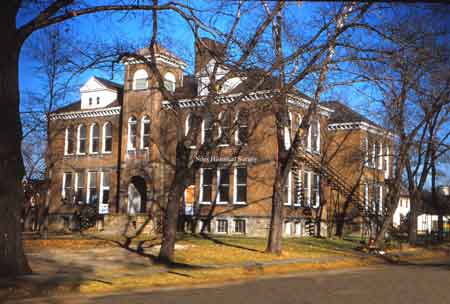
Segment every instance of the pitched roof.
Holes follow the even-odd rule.
[[[359,113],[355,111],[346,105],[338,101],[332,101],[328,102],[322,102],[321,105],[330,108],[334,110],[329,120],[329,124],[341,123],[364,122],[380,128],[382,128],[381,126]]]
[[[96,76],[93,77],[96,79],[105,86],[109,88],[113,88],[121,90],[123,89],[123,85],[117,83],[110,80],[109,80]]]

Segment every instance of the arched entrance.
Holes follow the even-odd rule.
[[[128,188],[128,199],[127,214],[133,215],[137,213],[142,213],[146,211],[146,184],[144,179],[140,176],[133,176],[130,181]]]

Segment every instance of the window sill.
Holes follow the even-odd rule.
[[[211,205],[211,202],[199,202],[200,205]]]
[[[220,201],[216,202],[216,205],[226,205],[230,203],[228,201],[224,201],[224,202],[221,201],[219,202]]]
[[[233,202],[234,205],[247,205],[247,202]]]
[[[102,154],[106,154],[107,155],[112,154],[112,151],[103,151]]]

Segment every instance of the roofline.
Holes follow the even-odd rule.
[[[49,120],[66,120],[80,118],[97,117],[106,116],[110,116],[119,115],[121,110],[121,106],[116,106],[118,107],[103,108],[91,110],[85,110],[66,112],[58,113],[54,113],[49,115]]]
[[[179,67],[183,70],[186,69],[187,65],[184,61],[177,59],[161,54],[155,54],[156,59],[157,61],[159,60],[166,63]],[[125,59],[125,57],[122,61],[125,65],[130,64],[145,63],[145,62],[139,59],[134,58],[132,59]],[[141,57],[148,59],[152,57],[150,55],[146,55],[142,56],[141,54]]]
[[[344,130],[361,129],[375,134],[388,136],[392,138],[394,138],[395,135],[391,132],[387,130],[368,123],[364,121],[361,121],[357,122],[351,122],[337,123],[329,124],[327,129],[331,131]]]
[[[229,104],[235,102],[236,99],[240,97],[243,98],[239,101],[256,101],[262,99],[268,99],[273,97],[278,90],[263,90],[251,92],[245,95],[242,93],[237,93],[225,95],[221,95],[217,96],[213,103],[218,104]],[[207,96],[201,96],[190,99],[180,99],[173,102],[178,103],[181,108],[200,107],[205,105],[205,101],[207,98]],[[313,102],[306,99],[295,95],[296,94],[287,94],[288,98],[288,103],[292,105],[301,107],[306,108]],[[321,114],[328,116],[335,111],[319,104],[318,107],[322,112]],[[163,100],[163,107],[171,108],[171,102],[167,100]],[[289,100],[289,98],[294,99],[296,101]]]

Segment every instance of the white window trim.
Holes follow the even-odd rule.
[[[312,141],[311,137],[312,133],[311,128],[311,124],[309,124],[308,130],[307,145],[306,150],[310,152],[312,151]]]
[[[386,152],[385,159],[386,163],[385,178],[389,178],[390,170],[389,165],[390,167],[389,160],[389,156],[390,150],[389,145],[386,145]]]
[[[216,204],[221,205],[225,205],[229,203],[229,201],[223,201],[221,200],[219,188],[221,179],[221,169],[225,169],[223,168],[219,168],[216,170],[217,184],[217,189],[216,194],[217,192],[216,199]],[[232,185],[228,184],[228,188],[230,188],[230,186]],[[227,170],[231,171],[229,169]],[[229,171],[229,173],[230,176],[230,173]]]
[[[164,76],[164,86],[166,83],[166,81],[171,83],[172,85],[173,83],[173,88],[167,88],[165,85],[166,90],[172,93],[175,92],[176,88],[176,78],[174,74],[170,72],[166,72]]]
[[[65,132],[65,138],[64,151],[64,155],[73,155],[73,152],[74,151],[72,151],[72,153],[68,153],[69,136],[69,127],[66,127]],[[73,133],[72,134],[72,144],[73,144]],[[74,149],[73,148],[73,146],[72,145],[72,150]],[[71,131],[73,132],[73,130]]]
[[[99,205],[102,204],[103,200],[103,190],[107,189],[110,190],[110,185],[106,186],[104,186],[103,182],[105,173],[109,173],[110,175],[110,182],[111,180],[111,172],[107,172],[101,171],[100,174],[100,186],[99,201]]]
[[[90,199],[91,193],[90,192],[91,187],[90,186],[91,176],[94,172],[96,174],[99,172],[95,171],[88,171],[87,174],[87,181],[86,198],[86,204],[90,204]],[[96,184],[96,188],[97,190],[97,186]],[[95,183],[97,182],[96,180]]]
[[[308,187],[307,190],[306,197],[304,197],[305,202],[305,206],[310,207],[312,207],[311,202],[311,191],[312,187],[311,178],[312,172],[310,171],[305,171],[305,172],[307,176],[307,183]]]
[[[218,234],[228,234],[230,230],[230,221],[226,218],[218,218],[217,220],[216,218],[215,232]],[[219,232],[219,221],[226,221],[227,223],[227,228],[226,230],[228,231],[223,232]]]
[[[284,141],[285,149],[288,150],[290,149],[292,141],[291,139],[292,133],[292,113],[290,112],[288,112],[288,120],[289,118],[288,126],[285,126],[284,129]]]
[[[150,120],[148,116],[144,116],[141,120],[140,133],[140,147],[141,151],[143,149],[147,150],[151,147],[144,147],[144,125],[147,121],[150,125]],[[150,141],[149,144],[150,146]],[[149,135],[150,137],[150,134]]]
[[[286,236],[292,236],[292,221],[288,220],[284,220],[283,225],[283,234]],[[289,226],[289,233],[287,233],[287,229]]]
[[[318,190],[316,194],[316,199],[315,197],[316,203],[311,207],[315,208],[319,208],[320,206],[320,176],[319,174],[310,172],[312,177],[310,178],[313,179],[315,184],[315,179],[318,178]],[[311,194],[312,192],[312,182],[310,189],[311,187]]]
[[[248,174],[248,168],[241,166],[235,166],[233,170],[233,204],[238,205],[246,205],[247,203],[247,201],[237,201],[237,169],[240,168],[246,168],[247,172],[247,176]],[[247,180],[246,181],[246,188],[248,187]]]
[[[379,146],[379,152],[377,164],[379,170],[383,170],[383,145],[380,141]]]
[[[248,222],[247,218],[233,218],[231,222],[232,222],[233,227],[232,228],[232,233],[238,235],[246,235],[247,233]],[[235,222],[236,220],[240,220],[244,221],[245,229],[244,227],[245,232],[238,232],[236,231],[236,227]]]
[[[94,152],[93,151],[93,141],[94,137],[93,136],[93,132],[94,126],[97,126],[99,132],[99,136],[97,137],[98,143],[100,145],[100,130],[98,127],[98,124],[96,123],[94,123],[90,125],[89,132],[89,154],[98,154],[99,152],[100,151]],[[98,147],[98,150],[100,150],[100,147],[99,145]]]
[[[103,124],[102,131],[102,153],[104,154],[108,154],[112,153],[112,144],[111,147],[111,151],[107,151],[105,150],[106,144],[106,129],[107,125],[111,125],[111,141],[112,139],[112,124],[110,122],[106,122]]]
[[[292,171],[290,170],[288,174],[287,183],[287,201],[283,203],[285,204],[283,205],[290,206],[292,205]]]
[[[203,201],[203,179],[204,169],[206,168],[200,168],[200,179],[199,186],[200,184],[199,195],[199,204],[205,205],[209,205],[213,202],[209,201]],[[209,169],[211,168],[207,168],[205,169]],[[212,184],[211,187],[212,189]]]
[[[83,125],[85,128],[87,127],[82,124],[80,124],[79,126],[78,124],[77,131],[77,148],[76,152],[78,152],[75,154],[80,155],[84,155],[86,154],[86,141],[85,143],[85,152],[81,153],[80,150],[80,130]],[[87,142],[87,135],[85,138],[85,142],[86,140]],[[87,134],[87,129],[86,132]]]
[[[133,75],[133,90],[144,90],[148,89],[148,74],[146,70],[144,69],[139,69],[135,71]],[[145,79],[146,81],[146,83],[145,88],[136,89],[136,81],[141,79]],[[141,71],[145,72],[146,76],[146,78],[137,78],[136,75],[138,72],[142,72]]]
[[[136,149],[136,147],[132,147],[131,138],[131,124],[135,124],[136,126],[136,132],[135,137],[137,137],[137,119],[133,116],[128,119],[127,129],[128,127],[127,134],[127,150],[130,151],[135,151]],[[135,140],[135,145],[137,145],[136,141]],[[131,119],[134,118],[134,120]]]
[[[65,196],[66,192],[65,194],[65,190],[66,176],[67,172],[63,172],[62,185],[61,194],[61,198],[66,199],[68,199]]]
[[[372,162],[371,166],[372,168],[376,168],[377,164],[376,151],[376,143],[373,143],[372,146]]]
[[[218,120],[218,136],[217,140],[221,139],[222,133],[222,116],[227,112],[223,111],[219,113]],[[220,143],[216,146],[221,147],[227,147],[231,144],[230,143],[224,144]],[[230,123],[229,121],[228,123]]]

